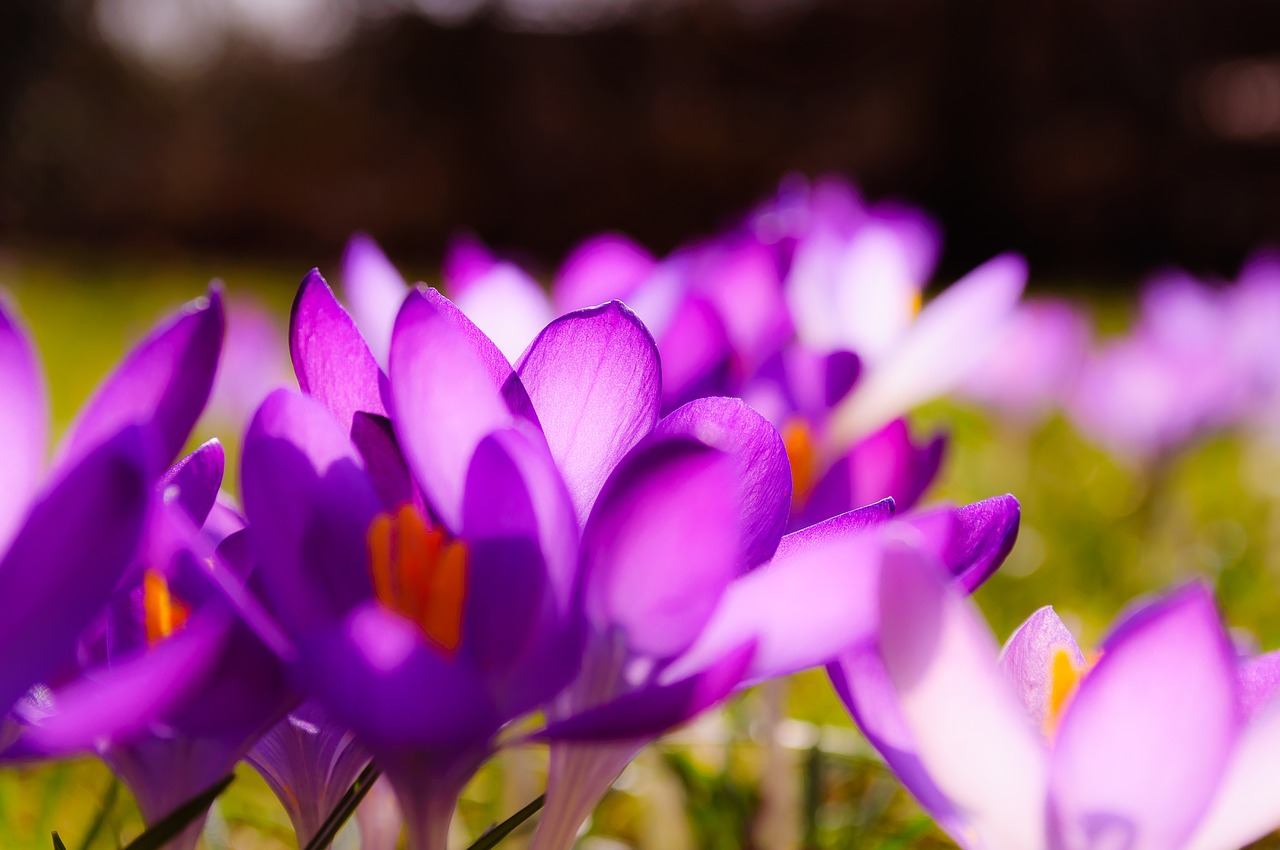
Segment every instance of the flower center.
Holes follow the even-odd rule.
[[[456,651],[461,639],[462,616],[467,587],[468,556],[465,544],[458,540],[449,540],[443,529],[432,528],[420,512],[410,504],[393,513],[380,513],[371,522],[367,535],[371,574],[376,598],[384,607],[416,623],[428,639],[447,652]]]
[[[793,487],[793,506],[802,506],[808,499],[816,482],[817,472],[817,450],[812,432],[805,421],[799,417],[794,417],[785,424],[782,433],[783,441],[790,464]]]
[[[144,573],[143,584],[143,604],[145,629],[148,645],[152,646],[167,638],[184,625],[190,614],[190,608],[173,596],[166,580],[161,574],[153,570],[148,570]]]
[[[1051,738],[1055,734],[1067,709],[1083,681],[1101,657],[1097,654],[1087,657],[1083,663],[1078,663],[1070,652],[1066,648],[1058,647],[1050,660],[1050,685],[1045,712],[1044,733]]]

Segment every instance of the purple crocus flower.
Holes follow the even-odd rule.
[[[211,383],[221,335],[221,315],[216,291],[205,301],[197,302],[134,350],[86,404],[57,451],[52,468],[46,474],[44,462],[48,438],[47,402],[35,355],[25,333],[7,311],[0,307],[0,393],[6,401],[0,417],[0,451],[4,451],[5,486],[0,500],[0,577],[7,605],[0,645],[8,648],[0,673],[0,704],[6,712],[35,684],[56,679],[73,659],[77,638],[119,585],[135,557],[148,517],[151,486],[182,442],[200,410]],[[102,733],[112,728],[103,717]]]
[[[356,742],[350,730],[333,720],[320,704],[308,700],[293,711],[260,737],[245,759],[265,780],[285,809],[291,821],[299,847],[305,848],[369,762],[369,754]],[[395,830],[396,838],[400,832],[397,819]]]
[[[1113,629],[1096,653],[1083,653],[1051,608],[1041,609],[1017,630],[1000,655],[977,610],[946,584],[933,558],[901,542],[886,553],[880,581],[878,649],[847,653],[836,667],[836,682],[862,728],[923,806],[963,847],[1032,849],[1042,847],[1235,848],[1280,825],[1280,812],[1266,788],[1274,757],[1276,712],[1263,705],[1277,680],[1274,657],[1241,663],[1219,618],[1208,589],[1192,584],[1137,607]]]

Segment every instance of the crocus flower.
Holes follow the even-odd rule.
[[[1096,652],[1083,652],[1051,609],[1041,609],[1020,627],[1000,653],[975,608],[947,585],[932,558],[901,542],[887,553],[880,578],[878,647],[846,654],[837,667],[837,684],[860,725],[918,800],[963,847],[1032,849],[1040,847],[1215,848],[1236,848],[1280,824],[1273,795],[1260,791],[1274,759],[1276,712],[1257,706],[1275,681],[1274,659],[1241,663],[1222,625],[1208,589],[1192,584],[1137,607],[1113,629]]]
[[[0,393],[5,400],[0,418],[5,485],[0,500],[0,577],[7,605],[0,645],[10,648],[0,669],[0,706],[7,712],[28,689],[59,676],[73,656],[77,639],[124,578],[135,557],[148,516],[151,486],[185,439],[209,391],[221,335],[221,315],[217,293],[193,305],[135,349],[87,402],[57,451],[52,468],[46,473],[43,462],[48,440],[47,405],[35,355],[24,332],[8,312],[0,307]],[[100,731],[111,729],[105,717]]]

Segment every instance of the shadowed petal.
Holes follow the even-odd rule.
[[[56,478],[36,501],[0,563],[0,583],[4,608],[0,615],[0,647],[6,649],[0,667],[0,707],[8,708],[32,685],[70,657],[79,634],[119,582],[137,550],[151,494],[151,480],[144,471],[146,444],[137,428],[129,428],[88,452]]]
[[[304,277],[294,301],[290,319],[290,350],[300,389],[326,406],[349,432],[353,415],[359,411],[379,415],[386,415],[380,387],[381,372],[367,344],[348,313],[338,302],[328,284],[314,268]]]
[[[655,442],[629,455],[606,484],[584,532],[582,546],[588,616],[602,633],[620,628],[633,652],[662,658],[676,654],[689,645],[703,627],[738,569],[737,485],[731,458],[692,439],[672,438]]]
[[[980,846],[994,850],[1031,850],[1045,846],[1044,807],[1048,762],[1038,734],[1027,722],[1022,706],[998,667],[996,642],[970,603],[948,587],[943,571],[923,552],[898,546],[888,549],[880,577],[880,647],[885,666],[898,696],[901,713],[921,761],[937,788],[966,819]]]
[[[27,509],[38,484],[47,448],[48,432],[48,406],[44,384],[34,350],[26,331],[0,300],[0,398],[5,402],[0,407],[0,469],[4,469],[4,486],[0,490],[0,551],[8,543]]]
[[[1141,610],[1119,627],[1104,644],[1102,658],[1085,679],[1063,716],[1053,754],[1050,785],[1050,823],[1062,846],[1104,845],[1114,838],[1133,850],[1164,850],[1181,845],[1209,805],[1237,737],[1241,717],[1236,697],[1234,653],[1208,590],[1194,584]]]
[[[203,444],[176,464],[161,478],[157,488],[166,504],[175,503],[182,508],[188,519],[198,528],[203,525],[215,503],[223,480],[225,456],[221,443],[215,438]]]
[[[359,412],[352,418],[351,439],[364,461],[371,483],[381,499],[384,506],[391,509],[407,504],[414,504],[426,511],[395,437],[393,425],[386,417]]]
[[[749,643],[734,649],[713,663],[686,677],[642,687],[619,698],[570,717],[552,722],[537,737],[544,740],[588,741],[637,739],[656,736],[684,723],[728,697],[739,686],[747,669],[754,646]]]
[[[342,292],[357,326],[379,366],[386,370],[393,326],[399,309],[410,288],[371,237],[364,234],[355,234],[348,243],[342,259]]]
[[[535,406],[552,454],[566,481],[580,522],[584,524],[602,484],[628,450],[652,430],[657,420],[661,399],[661,376],[656,342],[630,309],[616,301],[563,316],[546,327],[521,358],[516,370]]]
[[[737,470],[737,500],[742,538],[739,551],[740,570],[746,571],[769,560],[778,546],[788,518],[792,488],[791,471],[784,444],[776,429],[761,416],[738,399],[717,397],[698,399],[683,406],[662,419],[654,433],[663,437],[687,436],[725,452],[732,458]]]
[[[62,460],[74,457],[129,424],[143,425],[152,450],[147,465],[153,477],[162,474],[183,447],[210,394],[218,362],[224,328],[222,301],[219,291],[212,288],[207,296],[191,302],[174,318],[168,321],[130,351],[121,364],[107,377],[81,411],[57,453]]]
[[[481,439],[492,431],[513,426],[518,416],[534,419],[528,397],[504,356],[456,307],[434,290],[416,290],[407,297],[395,324],[390,357],[390,385],[396,436],[415,477],[445,525],[455,531],[460,528],[465,477],[472,455]]]
[[[241,478],[251,544],[262,565],[257,576],[272,613],[291,633],[305,632],[342,615],[349,608],[372,593],[366,545],[367,528],[380,505],[355,448],[330,412],[314,399],[286,390],[277,390],[263,404],[249,426],[244,445]]]

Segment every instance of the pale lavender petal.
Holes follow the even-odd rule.
[[[514,363],[542,328],[556,316],[547,295],[536,281],[514,264],[501,263],[461,292],[455,293],[455,303],[498,348],[509,361]]]
[[[1028,724],[1022,705],[997,665],[997,644],[971,603],[949,588],[943,569],[918,549],[890,548],[882,569],[879,594],[881,654],[899,700],[899,706],[921,761],[937,788],[966,819],[977,844],[992,850],[1032,850],[1046,846],[1044,812],[1049,762],[1037,731]]]
[[[503,355],[460,311],[434,290],[415,291],[407,298],[395,325],[390,356],[390,387],[396,435],[416,480],[447,527],[456,531],[460,526],[466,471],[476,447],[485,434],[515,425],[518,416],[533,417],[527,395]]]
[[[553,289],[556,306],[560,312],[567,312],[599,304],[614,299],[629,300],[630,296],[654,272],[655,262],[652,256],[640,246],[620,234],[603,234],[586,240],[567,256],[557,276]]]
[[[0,551],[7,545],[28,508],[39,481],[47,449],[48,433],[48,405],[45,388],[34,349],[25,330],[4,303],[0,300],[0,396],[5,402],[0,408],[0,469],[4,469],[4,486],[0,490]]]
[[[679,653],[697,637],[738,569],[737,484],[732,461],[722,453],[691,440],[670,437],[629,455],[605,485],[585,530],[582,543],[586,612],[601,633],[619,629],[633,652],[663,658]]]
[[[980,266],[929,303],[890,351],[865,374],[861,382],[837,410],[832,421],[832,437],[837,445],[847,445],[921,403],[951,390],[979,364],[1018,302],[1026,279],[1026,264],[1017,256],[1003,255]]]
[[[1254,715],[1237,740],[1231,760],[1221,780],[1212,804],[1200,821],[1190,839],[1182,845],[1182,850],[1235,850],[1260,839],[1280,827],[1280,794],[1275,780],[1277,762],[1280,757],[1280,701],[1273,700]]]
[[[1163,850],[1181,846],[1209,805],[1235,743],[1242,720],[1236,693],[1234,653],[1209,592],[1202,585],[1193,585],[1144,608],[1119,627],[1103,645],[1101,660],[1085,679],[1063,715],[1052,757],[1049,819],[1056,846],[1125,846],[1134,850]]]
[[[386,415],[381,388],[381,370],[352,319],[338,302],[329,286],[317,270],[313,269],[302,281],[293,305],[289,333],[291,354],[299,385],[303,392],[323,403],[346,429],[350,430],[353,415],[357,412]]]
[[[1242,707],[1247,717],[1251,716],[1264,705],[1270,702],[1280,690],[1280,649],[1271,652],[1242,660],[1236,669],[1241,696]]]
[[[659,332],[654,328],[662,355],[664,409],[671,409],[692,399],[710,395],[722,395],[730,390],[730,363],[732,359],[732,349],[723,324],[713,305],[701,298],[688,297],[681,300],[667,325]]]
[[[342,270],[342,292],[358,327],[377,363],[386,370],[391,337],[396,315],[409,289],[402,277],[371,238],[363,234],[356,234],[349,241],[343,257]]]
[[[715,397],[692,401],[663,418],[654,431],[660,437],[687,436],[727,453],[733,460],[738,473],[736,496],[742,537],[739,550],[739,562],[741,571],[750,570],[771,558],[785,529],[790,509],[792,478],[785,446],[776,429],[761,416],[738,399]]]
[[[652,337],[631,310],[617,301],[564,316],[546,327],[518,363],[517,372],[531,398],[552,453],[570,491],[580,522],[584,523],[605,480],[624,455],[655,427],[661,401],[661,375],[657,347]]]
[[[750,372],[781,347],[793,333],[791,322],[776,264],[771,252],[763,245],[753,240],[738,240],[734,242],[716,245],[709,249],[700,270],[701,289],[718,310],[728,336],[740,359],[742,368]]]
[[[1028,719],[1034,728],[1049,729],[1048,724],[1055,658],[1058,653],[1065,653],[1076,670],[1085,669],[1086,661],[1073,636],[1049,605],[1037,611],[1018,628],[1005,644],[1000,657],[1000,667],[1012,683],[1026,710]]]

